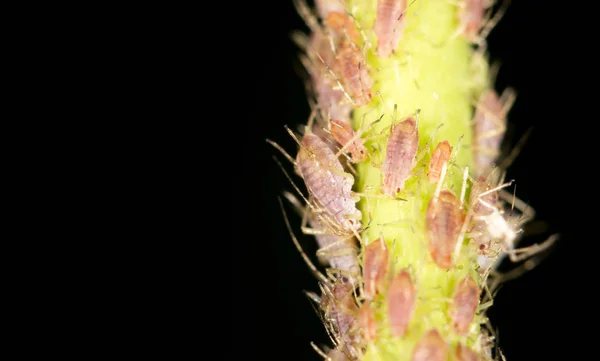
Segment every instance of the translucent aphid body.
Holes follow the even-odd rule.
[[[377,0],[377,7],[376,18],[374,28],[377,38],[377,54],[379,57],[386,58],[392,55],[396,48],[402,36],[405,26],[405,22],[403,14],[407,6],[407,0]]]
[[[311,76],[312,87],[319,107],[323,112],[325,117],[330,118],[338,119],[350,124],[350,115],[352,108],[351,103],[347,100],[343,90],[340,87],[328,64],[334,64],[335,54],[332,49],[329,37],[320,31],[311,33],[308,43],[308,47],[307,52],[309,61],[305,61],[305,66],[308,70]]]
[[[392,126],[386,150],[386,155],[381,169],[384,176],[383,183],[382,192],[391,197],[395,197],[404,187],[404,183],[409,176],[415,164],[415,158],[418,148],[418,132],[416,119],[412,117],[408,117],[407,119],[396,125]]]
[[[411,361],[446,361],[448,354],[448,345],[437,330],[431,330],[424,335],[419,341],[415,347]]]
[[[365,249],[364,254],[363,276],[364,286],[364,294],[367,299],[372,299],[376,294],[381,292],[383,289],[385,277],[388,269],[389,253],[387,246],[383,238],[378,238],[378,239],[368,244]]]
[[[460,335],[464,335],[469,331],[469,326],[474,319],[476,310],[479,303],[480,290],[476,282],[469,276],[462,280],[457,286],[450,309],[450,314],[454,331]]]
[[[352,175],[345,172],[341,164],[327,144],[314,134],[305,134],[302,140],[302,146],[297,156],[296,163],[299,171],[310,193],[318,204],[334,219],[341,228],[350,231],[360,228],[361,213],[356,207],[356,199],[352,193],[354,179]]]
[[[357,318],[359,311],[357,304],[355,303],[353,289],[349,284],[339,279],[331,286],[322,285],[323,295],[321,299],[321,309],[323,310],[325,320],[329,323],[331,332],[344,352],[349,354],[353,357],[356,357],[355,345],[360,344],[360,334],[356,332],[358,326],[358,322]]]
[[[432,184],[436,184],[439,180],[441,175],[441,171],[444,163],[448,162],[451,156],[452,148],[448,142],[449,141],[443,141],[438,144],[435,148],[428,167],[429,170],[427,175],[429,180]]]
[[[333,137],[342,147],[347,147],[347,150],[350,152],[353,162],[360,162],[366,160],[368,156],[368,152],[364,144],[364,140],[356,135],[357,134],[348,123],[335,119],[331,120],[330,130]]]
[[[492,168],[500,152],[500,147],[506,130],[507,118],[507,113],[506,104],[498,96],[496,92],[492,90],[487,90],[481,96],[477,105],[473,122],[473,137],[475,146],[474,163],[474,168],[476,176],[480,176]]]
[[[441,268],[448,269],[453,265],[452,257],[463,222],[463,213],[459,202],[452,192],[445,190],[440,192],[438,197],[433,196],[428,205],[426,212],[426,232],[429,251],[435,263]]]
[[[415,308],[416,295],[414,285],[410,275],[405,269],[393,278],[388,288],[387,295],[388,309],[390,324],[390,330],[393,337],[403,337],[406,333],[414,312]]]

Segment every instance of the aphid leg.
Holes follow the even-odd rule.
[[[270,144],[282,153],[287,160],[291,162],[294,166],[296,166],[296,162],[294,158],[289,155],[280,145],[273,141],[269,139],[266,139],[266,142]]]
[[[430,151],[429,147],[435,136],[435,135],[440,128],[445,124],[441,123],[432,131],[431,135],[428,140],[423,149],[420,151],[415,160],[415,164],[418,164],[426,154]],[[417,123],[418,125],[418,121],[417,119]]]
[[[327,279],[317,268],[310,260],[306,254],[303,250],[299,242],[296,238],[293,232],[286,213],[284,208],[283,203],[280,197],[278,197],[279,204],[283,213],[285,223],[294,244],[300,253],[303,259],[307,265],[316,277],[322,282],[328,282]]]
[[[320,28],[319,22],[315,14],[311,10],[308,5],[304,0],[293,0],[293,3],[298,13],[305,22],[312,32],[317,32]]]
[[[483,26],[479,33],[478,37],[481,41],[485,41],[485,40],[491,31],[494,27],[501,19],[505,13],[511,0],[504,0],[501,6],[492,17],[491,15],[492,11],[492,6],[489,6],[489,9],[483,22]]]
[[[512,249],[508,254],[511,261],[515,263],[522,261],[529,258],[534,255],[542,252],[550,248],[559,238],[559,234],[554,234],[547,239],[541,243],[537,243],[530,246],[516,249]]]
[[[465,235],[468,225],[468,219],[464,219],[462,224],[461,229],[458,235],[454,252],[452,257],[454,262],[459,259],[461,249],[464,242]],[[464,207],[464,197],[467,184],[467,178],[469,175],[468,171],[468,167],[466,167],[463,176],[463,181],[461,189],[460,202],[460,208],[462,213]]]
[[[328,361],[332,361],[332,359],[330,357],[311,341],[310,344],[314,351],[318,353],[324,360]]]

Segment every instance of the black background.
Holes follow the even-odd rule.
[[[581,345],[581,327],[588,318],[597,298],[584,296],[583,290],[590,287],[590,264],[585,256],[595,257],[596,231],[586,218],[593,218],[594,211],[582,208],[587,203],[595,205],[598,182],[590,172],[597,167],[591,136],[575,138],[576,125],[581,124],[593,134],[593,125],[599,114],[589,96],[593,91],[580,86],[591,83],[583,62],[589,58],[589,33],[580,26],[578,20],[580,9],[567,6],[558,7],[541,0],[512,1],[505,16],[488,37],[491,60],[500,60],[502,65],[496,84],[497,91],[512,85],[518,92],[517,100],[508,117],[515,136],[509,141],[512,145],[532,125],[534,129],[525,147],[510,169],[507,177],[516,179],[518,196],[536,208],[538,220],[546,222],[551,231],[560,232],[563,236],[553,251],[536,269],[504,285],[488,314],[499,331],[500,345],[509,361],[550,359],[559,354],[585,351],[591,344]],[[253,108],[252,121],[246,121],[244,164],[247,232],[235,247],[242,283],[235,291],[244,293],[244,311],[236,312],[230,328],[240,347],[233,347],[242,355],[256,355],[256,359],[320,360],[308,343],[329,344],[325,331],[303,290],[317,290],[317,285],[295,248],[286,229],[277,199],[282,190],[291,190],[290,185],[272,158],[276,154],[290,172],[292,168],[278,152],[264,141],[269,137],[293,153],[295,145],[283,128],[285,124],[293,126],[306,122],[309,113],[303,82],[296,71],[298,50],[289,37],[290,31],[307,29],[294,9],[291,0],[284,0],[261,5],[252,5],[244,23],[253,35],[250,53],[245,56],[248,71],[243,84]],[[313,241],[298,232],[298,217],[287,207],[297,234],[309,254],[316,250]],[[590,323],[592,334],[598,324]]]

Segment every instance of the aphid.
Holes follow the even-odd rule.
[[[364,256],[363,274],[364,286],[365,299],[372,299],[375,295],[383,290],[383,284],[388,268],[389,253],[386,243],[382,236],[376,240],[370,243],[365,247]]]
[[[319,248],[316,255],[323,259],[335,270],[342,271],[343,275],[350,282],[355,283],[355,278],[359,272],[356,242],[353,237],[344,237],[328,233],[327,228],[314,213],[310,211],[310,207],[303,207],[298,199],[288,192],[284,192],[284,196],[293,204],[297,212],[303,216],[302,227],[304,233],[314,234]],[[306,222],[312,227],[311,231],[305,228]]]
[[[460,343],[458,343],[455,349],[455,355],[456,361],[480,361],[480,355],[466,346]]]
[[[392,55],[403,33],[405,25],[404,13],[407,7],[407,0],[377,0],[377,7],[376,18],[374,26],[374,30],[377,37],[377,54],[379,57],[386,58]]]
[[[296,161],[299,172],[305,183],[310,193],[318,204],[344,229],[350,231],[359,229],[361,225],[360,220],[362,216],[360,211],[356,207],[356,197],[351,193],[354,180],[352,175],[345,172],[341,164],[327,144],[314,134],[306,133],[302,140],[302,146],[297,156]]]
[[[500,146],[506,130],[507,118],[507,114],[513,104],[515,97],[514,93],[511,89],[507,89],[500,98],[494,90],[488,89],[481,96],[478,102],[473,122],[473,138],[475,147],[474,166],[474,170],[477,177],[487,172],[493,165],[499,154]]]
[[[460,24],[459,31],[465,39],[474,44],[485,46],[485,39],[489,33],[498,22],[504,14],[509,3],[509,0],[504,0],[502,7],[498,10],[494,16],[490,18],[491,14],[491,9],[495,2],[495,0],[463,0],[459,12],[459,16]]]
[[[318,103],[319,108],[322,110],[326,119],[332,118],[341,120],[349,123],[352,107],[350,95],[346,95],[342,86],[327,64],[334,64],[335,54],[331,47],[330,38],[321,31],[316,31],[311,33],[306,50],[308,57],[301,58],[311,78],[312,88]]]
[[[387,292],[388,308],[390,323],[390,328],[392,336],[397,337],[403,337],[406,333],[415,309],[415,302],[416,298],[415,289],[409,273],[405,269],[392,279]]]
[[[368,342],[374,340],[376,335],[376,323],[374,311],[371,307],[369,302],[364,302],[359,309],[359,324],[362,332],[362,336],[364,340]]]
[[[330,331],[335,338],[338,345],[343,345],[344,349],[349,352],[352,356],[356,356],[356,352],[353,347],[360,342],[360,335],[354,331],[358,326],[357,318],[358,312],[358,307],[355,302],[353,296],[354,292],[352,287],[348,284],[339,279],[331,287],[321,283],[322,294],[320,306],[324,313],[324,318],[328,323]]]
[[[426,232],[429,251],[435,263],[441,268],[448,269],[453,265],[452,257],[456,246],[463,222],[464,215],[459,201],[452,192],[446,190],[439,192],[439,196],[434,195],[428,204],[425,217],[426,225]]]
[[[418,148],[418,132],[417,121],[412,115],[397,125],[392,125],[387,145],[385,158],[381,169],[384,176],[382,191],[387,196],[394,197],[404,188],[404,184],[415,164],[415,158]]]
[[[374,82],[371,76],[363,55],[358,47],[351,40],[344,39],[337,49],[334,69],[340,80],[344,88],[352,98],[354,107],[360,107],[371,103],[371,89]]]
[[[438,331],[434,329],[426,333],[420,340],[415,347],[411,361],[446,361],[448,354],[448,346]]]
[[[474,319],[478,304],[479,304],[480,290],[476,282],[469,276],[461,281],[456,288],[452,303],[450,306],[450,315],[452,322],[452,326],[455,332],[460,335],[464,335],[469,331],[469,326]]]
[[[347,148],[351,155],[353,162],[361,162],[367,159],[368,152],[364,144],[364,140],[357,135],[357,134],[348,123],[333,118],[330,123],[330,130],[333,137],[342,147],[347,147]]]
[[[452,148],[449,143],[446,139],[445,141],[439,143],[434,150],[432,157],[428,166],[429,170],[427,175],[429,180],[432,184],[437,184],[438,180],[439,181],[443,164],[448,162],[451,156]]]

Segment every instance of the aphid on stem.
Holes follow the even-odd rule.
[[[473,120],[474,164],[475,175],[479,176],[490,170],[493,166],[499,154],[502,141],[506,131],[507,119],[507,115],[511,108],[515,100],[516,96],[515,91],[508,87],[499,98],[495,91],[491,89],[484,91],[478,101]]]
[[[416,295],[415,288],[408,270],[403,270],[393,277],[387,290],[388,311],[390,323],[390,330],[393,337],[403,337],[406,333],[413,316],[415,308]]]
[[[420,111],[417,111],[416,117],[410,116],[398,124],[391,126],[384,161],[382,167],[383,178],[382,193],[390,197],[394,197],[404,188],[404,184],[415,165],[415,158],[418,148],[418,140],[419,136],[418,129],[418,118]]]
[[[384,58],[391,56],[394,52],[399,42],[402,37],[405,26],[405,19],[404,15],[407,9],[407,0],[378,0],[377,5],[376,18],[374,26],[374,30],[377,37],[377,56]]]
[[[452,326],[455,332],[460,335],[464,335],[468,332],[469,327],[475,316],[481,292],[476,282],[469,275],[457,285],[450,308],[450,315],[452,322]]]
[[[448,345],[437,330],[434,329],[425,333],[416,345],[412,356],[411,361],[446,361],[448,354]]]
[[[457,243],[463,241],[458,239],[464,219],[464,215],[461,204],[451,191],[447,190],[443,190],[438,195],[434,195],[428,204],[425,215],[427,240],[429,251],[435,263],[441,268],[448,269],[454,265],[453,256]]]

